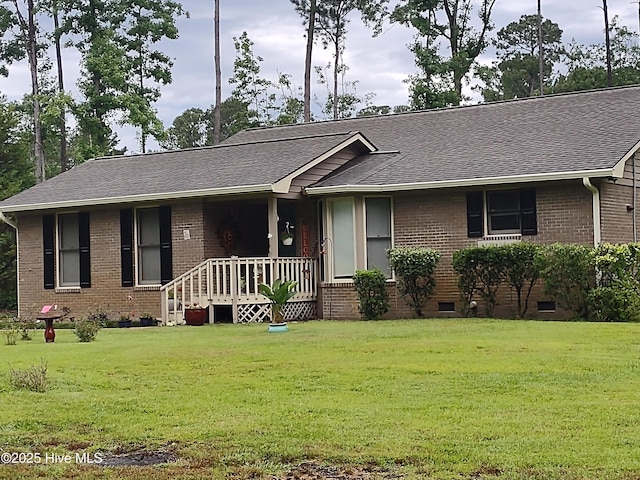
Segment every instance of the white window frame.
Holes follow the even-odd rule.
[[[57,214],[56,217],[55,231],[56,249],[56,287],[60,289],[76,289],[80,288],[80,243],[79,239],[80,231],[80,227],[79,212],[69,212],[62,214]],[[72,216],[75,215],[76,219],[76,224],[77,248],[73,249],[65,249],[64,252],[71,252],[76,251],[78,258],[78,281],[73,283],[63,283],[63,255],[60,222],[62,217]]]
[[[484,227],[485,235],[492,236],[506,235],[517,234],[521,234],[522,230],[522,223],[518,229],[491,230],[490,219],[491,214],[489,210],[489,193],[513,191],[518,195],[518,215],[522,209],[519,198],[520,193],[520,189],[514,188],[502,188],[500,189],[485,190],[483,193],[484,211]]]
[[[368,257],[369,237],[367,231],[368,227],[367,222],[367,199],[376,198],[384,198],[389,199],[389,216],[390,226],[389,238],[390,244],[389,248],[392,249],[395,243],[394,238],[394,212],[393,197],[386,195],[377,195],[373,196],[367,196],[363,197],[363,217],[364,229],[363,227],[364,235],[364,254],[365,268],[369,270]],[[394,277],[394,274],[391,268],[389,267],[390,276],[386,278],[391,281]]]
[[[135,269],[134,267],[135,283],[135,287],[142,287],[161,286],[161,278],[157,278],[157,282],[143,282],[141,278],[142,271],[141,270],[141,247],[150,247],[156,245],[140,246],[139,217],[139,212],[143,210],[150,210],[155,209],[158,214],[158,228],[160,230],[159,206],[148,206],[150,207],[135,208],[134,227],[134,247],[135,245],[134,261]],[[158,250],[158,270],[161,275],[161,262],[160,249],[161,251],[160,241],[158,240],[157,248]],[[158,229],[158,237],[160,233]]]

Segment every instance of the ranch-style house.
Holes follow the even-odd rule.
[[[89,309],[102,308],[113,314],[149,312],[165,322],[181,322],[186,308],[207,307],[209,322],[261,322],[269,316],[268,301],[258,293],[258,284],[278,278],[297,280],[296,294],[285,310],[287,319],[351,319],[360,317],[351,278],[356,270],[377,267],[387,274],[392,307],[387,317],[411,317],[411,310],[396,292],[394,275],[389,269],[385,250],[400,246],[424,246],[439,250],[442,255],[436,274],[436,291],[425,312],[428,316],[452,316],[461,306],[451,262],[453,252],[464,247],[509,242],[571,242],[589,245],[637,241],[637,151],[640,146],[640,87],[636,86],[417,112],[246,130],[213,147],[93,159],[1,202],[0,218],[17,229],[19,310],[25,311],[53,303],[70,308],[75,317],[85,316]],[[532,299],[533,317],[560,316],[552,301],[537,290]],[[496,314],[513,315],[513,298],[504,291]]]

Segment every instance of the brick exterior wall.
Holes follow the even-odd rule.
[[[602,242],[607,243],[626,243],[633,242],[633,219],[634,211],[627,209],[627,205],[631,206],[633,203],[633,187],[629,185],[620,185],[607,181],[603,181],[600,186],[601,204],[601,220]]]
[[[438,312],[438,302],[455,302],[456,310],[461,310],[456,277],[451,266],[453,252],[466,247],[477,245],[477,239],[467,237],[466,199],[467,190],[453,190],[395,194],[393,198],[394,215],[394,246],[416,246],[437,249],[441,254],[441,259],[435,273],[436,287],[434,295],[423,312],[425,316],[452,316],[451,312]],[[555,242],[593,244],[592,194],[578,181],[549,183],[536,186],[538,234],[534,236],[525,236],[522,240],[546,244]],[[324,318],[345,319],[361,318],[357,310],[357,298],[351,284],[326,284],[321,287],[322,295],[319,311]],[[395,284],[390,281],[391,311],[385,316],[392,318],[413,318],[415,315],[403,299],[396,294]],[[504,288],[500,293],[499,304],[494,315],[514,318],[516,298],[514,293]],[[560,311],[553,314],[537,312],[537,301],[550,300],[542,295],[541,289],[537,288],[530,299],[528,316],[544,318],[560,318],[566,315]],[[481,304],[478,312],[483,311]]]
[[[120,263],[120,207],[114,208],[98,208],[90,210],[91,288],[45,290],[43,286],[43,259],[42,216],[38,214],[19,215],[18,220],[19,309],[21,314],[34,316],[44,304],[56,303],[60,307],[69,307],[73,318],[85,318],[90,310],[101,309],[107,311],[112,319],[117,319],[121,314],[134,312],[135,317],[146,311],[156,317],[160,317],[160,295],[158,287],[122,287]],[[202,202],[185,202],[172,206],[172,231],[173,273],[176,277],[204,260],[204,240],[205,236]],[[189,230],[190,239],[185,239],[185,230]]]
[[[70,308],[75,318],[86,316],[87,311],[99,305],[116,317],[119,313],[136,309],[136,315],[146,310],[155,316],[160,316],[160,295],[157,289],[122,288],[120,278],[119,207],[91,209],[90,214],[92,288],[73,290],[68,293],[43,289],[42,218],[40,214],[24,214],[19,216],[19,272],[20,308],[22,313],[36,312],[42,305],[54,302]],[[456,310],[460,309],[458,289],[451,265],[453,251],[477,244],[477,239],[467,238],[466,201],[467,189],[448,190],[393,194],[394,246],[422,246],[437,249],[443,255],[436,272],[436,291],[424,312],[426,316],[453,316],[448,312],[438,312],[438,302],[455,302]],[[265,198],[234,201],[188,201],[172,204],[173,273],[176,277],[209,257],[226,257],[218,236],[219,225],[227,217],[241,211],[247,212],[267,205]],[[549,183],[536,186],[538,235],[525,237],[526,241],[548,244],[555,242],[593,243],[592,194],[578,181]],[[601,184],[603,241],[630,241],[631,217],[625,206],[630,202],[628,187],[607,182]],[[358,319],[357,299],[351,283],[324,283],[319,286],[318,317],[328,319]],[[301,199],[297,207],[298,223],[308,225],[310,234],[310,256],[318,255],[317,199]],[[415,315],[397,294],[395,283],[389,282],[391,310],[385,318],[411,318]],[[495,315],[513,317],[515,295],[504,289]],[[545,299],[538,288],[530,303],[529,316],[545,317],[550,314],[536,314],[536,301]],[[302,255],[301,228],[296,228],[297,255]],[[131,294],[133,302],[127,300]]]

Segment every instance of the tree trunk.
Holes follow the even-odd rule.
[[[608,12],[607,1],[603,0],[603,6],[605,26],[605,40],[606,52],[607,84],[608,88],[613,86],[612,70],[611,59],[611,53],[610,36],[609,29]]]
[[[334,57],[333,80],[333,120],[338,119],[338,74],[340,55],[340,28],[339,23],[336,28],[335,47]]]
[[[213,143],[216,144],[220,142],[221,128],[221,82],[220,49],[220,23],[219,0],[214,0],[214,52],[215,74],[215,98],[214,121],[214,134]]]
[[[35,160],[35,172],[36,182],[40,183],[45,180],[45,161],[42,140],[42,131],[40,119],[39,87],[37,71],[38,66],[37,59],[37,37],[36,32],[34,0],[27,0],[27,22],[18,8],[17,0],[13,0],[14,4],[22,32],[24,33],[26,38],[27,54],[30,70],[32,86],[33,117],[34,127],[34,143],[33,148]]]
[[[316,0],[310,0],[306,50],[304,81],[304,122],[311,122],[311,80],[312,58],[312,53],[314,38],[316,7]]]
[[[54,37],[56,56],[58,80],[58,89],[60,94],[64,94],[64,81],[62,59],[59,26],[59,20],[57,6],[54,1],[53,12],[52,11],[55,31],[55,37]],[[67,135],[66,130],[66,116],[65,109],[64,106],[60,114],[60,169],[61,173],[68,169]]]

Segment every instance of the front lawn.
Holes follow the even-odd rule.
[[[71,477],[94,478],[278,478],[302,464],[326,468],[336,466],[357,478],[401,478],[600,479],[640,479],[640,324],[613,324],[476,320],[414,320],[367,322],[312,322],[291,324],[288,333],[267,334],[265,325],[222,325],[198,327],[108,329],[100,331],[95,343],[79,344],[72,330],[58,330],[55,344],[45,344],[40,329],[31,341],[19,341],[17,346],[0,345],[0,451],[116,455],[128,452],[168,452],[178,460],[168,466],[113,468],[50,462],[45,466],[0,466],[0,478]],[[36,365],[47,362],[50,387],[44,394],[10,388],[7,371]]]

